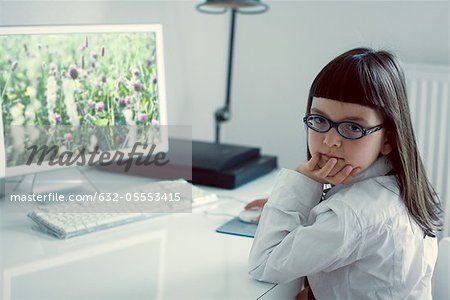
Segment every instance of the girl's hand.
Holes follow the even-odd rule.
[[[262,198],[264,199],[260,199],[254,200],[246,205],[244,208],[246,210],[258,209],[262,209],[267,202],[269,200],[266,198]]]
[[[254,200],[246,205],[244,208],[246,210],[262,210],[265,204],[267,203],[268,199],[269,198],[264,198],[262,199],[258,199]],[[259,223],[260,217],[258,217],[257,222],[258,223]]]
[[[329,183],[333,185],[342,184],[346,184],[350,183],[353,179],[362,169],[358,167],[354,168],[353,166],[349,165],[344,165],[336,170],[335,168],[338,164],[338,159],[334,158],[330,158],[322,168],[318,164],[322,156],[318,153],[314,153],[309,161],[307,161],[299,165],[295,170],[310,178],[321,183]]]

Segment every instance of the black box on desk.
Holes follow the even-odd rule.
[[[193,178],[192,183],[197,184],[213,186],[230,189],[235,188],[268,173],[277,168],[277,159],[275,156],[259,155],[258,156],[225,170],[219,171],[215,171],[210,169],[200,168],[193,166],[192,173]]]
[[[129,174],[170,180],[183,178],[195,184],[206,185],[230,189],[235,188],[265,174],[270,172],[277,167],[277,158],[273,156],[261,155],[259,148],[227,144],[219,144],[197,141],[177,139],[169,139],[169,151],[166,156],[168,162],[165,166],[145,165],[134,165],[125,173]],[[98,165],[99,170],[114,172],[124,172],[122,167],[113,164],[105,166]],[[192,154],[192,159],[187,159],[187,156]]]

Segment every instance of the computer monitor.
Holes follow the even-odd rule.
[[[168,152],[168,143],[162,25],[156,24],[140,24],[135,25],[37,26],[24,26],[0,27],[0,164],[0,178],[27,174],[75,165],[65,158],[63,165],[49,163],[50,154],[44,158],[40,156],[43,152],[41,147],[57,147],[58,154],[73,152],[73,158],[79,157],[81,149],[92,150],[96,147],[101,151],[111,152],[110,159],[114,152],[129,153],[136,145],[140,153],[147,153],[148,147],[138,148],[144,144],[152,144],[152,153]]]

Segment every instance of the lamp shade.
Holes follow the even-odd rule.
[[[269,7],[263,3],[259,0],[207,0],[202,3],[197,5],[197,10],[204,13],[220,14],[224,13],[229,9],[233,9],[237,12],[244,14],[258,14],[263,13],[267,11]]]

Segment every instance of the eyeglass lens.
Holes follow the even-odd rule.
[[[352,122],[347,122],[335,123],[335,126],[332,125],[329,120],[322,116],[318,115],[309,115],[306,119],[307,126],[312,129],[318,132],[324,133],[329,131],[332,127],[336,127],[339,134],[346,138],[351,139],[356,139],[360,138],[364,135],[362,126]]]

